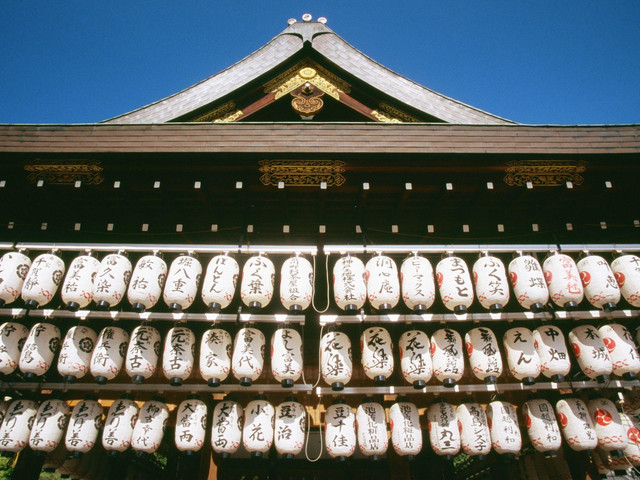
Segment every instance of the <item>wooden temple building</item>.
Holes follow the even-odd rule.
[[[167,266],[181,254],[194,253],[205,271],[212,256],[227,252],[242,266],[252,257],[263,252],[275,265],[275,298],[259,311],[249,309],[240,296],[240,281],[229,306],[212,314],[199,291],[191,307],[177,313],[161,300],[140,314],[127,299],[105,312],[92,303],[76,312],[66,309],[59,290],[47,305],[28,310],[22,297],[0,309],[1,320],[32,326],[45,321],[59,326],[62,340],[69,327],[82,324],[98,332],[112,324],[130,332],[144,321],[158,330],[163,340],[175,325],[191,328],[196,337],[193,373],[178,386],[171,386],[160,365],[142,384],[133,383],[124,368],[104,385],[96,384],[90,371],[72,383],[56,370],[57,356],[48,371],[34,379],[17,368],[0,383],[6,400],[62,398],[71,408],[88,394],[97,395],[105,416],[115,400],[128,393],[140,405],[158,395],[170,411],[162,442],[154,454],[137,454],[130,448],[118,456],[108,456],[98,436],[95,446],[66,471],[75,479],[325,479],[329,478],[416,479],[483,479],[509,475],[515,479],[597,478],[602,475],[634,475],[631,464],[615,467],[601,450],[577,453],[564,438],[555,455],[544,456],[530,440],[522,405],[533,396],[555,403],[565,397],[608,399],[635,420],[639,380],[612,373],[604,384],[586,375],[571,350],[571,370],[560,383],[540,375],[534,384],[525,385],[508,370],[503,335],[511,328],[556,325],[568,341],[571,330],[581,325],[623,324],[635,338],[640,309],[622,296],[614,310],[597,308],[585,298],[570,312],[550,300],[536,313],[522,307],[513,291],[504,307],[492,313],[476,298],[463,314],[452,313],[439,294],[426,311],[414,312],[401,300],[388,311],[366,303],[351,315],[335,303],[333,281],[335,263],[346,253],[365,262],[380,253],[400,264],[409,254],[425,256],[434,267],[449,252],[471,265],[486,251],[508,265],[516,252],[528,253],[542,263],[551,252],[562,252],[577,262],[589,251],[612,263],[616,254],[640,252],[640,125],[525,125],[496,116],[439,94],[385,68],[343,40],[326,25],[326,19],[303,16],[250,56],[189,88],[144,107],[96,124],[0,124],[0,246],[3,252],[26,248],[31,259],[54,249],[68,267],[74,258],[91,249],[100,261],[108,254],[126,250],[133,266],[142,256],[161,251]],[[417,390],[403,378],[397,342],[406,330],[421,330],[430,337],[439,329],[454,329],[462,335],[476,327],[491,328],[499,342],[504,370],[493,385],[475,377],[465,352],[465,373],[452,389],[434,376]],[[226,459],[212,449],[212,411],[229,394],[244,408],[260,393],[275,407],[293,394],[306,411],[306,449],[286,460],[273,446],[257,460],[243,447]],[[339,398],[354,411],[370,397],[384,408],[388,432],[390,410],[398,401],[412,402],[419,413],[423,448],[409,460],[391,445],[375,462],[359,449],[339,463],[325,448],[325,411]],[[461,451],[451,460],[435,453],[429,435],[428,407],[442,400],[456,407],[471,398],[485,408],[498,397],[516,406],[523,446],[511,462],[495,451],[476,457]],[[233,336],[249,322],[267,338],[264,371],[250,386],[241,386],[231,373],[218,387],[210,387],[198,371],[200,340],[212,324]],[[301,334],[304,374],[287,390],[272,375],[268,341],[283,322]],[[352,340],[353,377],[339,392],[320,377],[319,346],[323,335],[336,327]],[[314,267],[312,305],[294,316],[278,299],[282,262],[301,253]],[[360,338],[367,327],[384,327],[392,338],[395,369],[385,382],[376,383],[363,372]],[[195,454],[186,456],[175,447],[177,406],[193,394],[208,406],[205,441]],[[27,446],[15,457],[13,478],[36,479],[42,467],[60,468],[67,454],[62,445],[44,459]]]

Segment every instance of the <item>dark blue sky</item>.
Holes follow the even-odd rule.
[[[387,67],[431,89],[481,109],[522,123],[562,124],[640,123],[640,0],[615,1],[569,0],[504,1],[498,0],[395,1],[391,2],[332,0],[321,2],[273,0],[105,1],[47,0],[13,1],[0,1],[0,44],[2,48],[0,123],[88,123],[100,121],[142,106],[183,89],[231,65],[258,49],[287,26],[287,19],[307,13],[328,18],[328,26],[362,52]]]

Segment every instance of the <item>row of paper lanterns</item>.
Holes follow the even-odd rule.
[[[470,271],[464,259],[451,254],[441,260],[434,269],[426,257],[413,255],[404,260],[399,273],[395,260],[382,254],[374,256],[365,264],[357,257],[348,255],[340,258],[333,267],[333,292],[336,305],[347,312],[355,312],[362,308],[367,300],[372,308],[386,313],[396,307],[401,297],[408,308],[416,312],[425,312],[435,303],[436,283],[444,307],[456,313],[465,313],[477,298],[483,308],[499,312],[510,300],[510,283],[517,300],[524,309],[540,312],[551,299],[560,308],[575,309],[585,297],[591,305],[607,310],[614,309],[622,296],[633,306],[640,307],[640,256],[620,255],[610,266],[602,256],[586,255],[576,263],[570,256],[553,251],[541,265],[532,255],[517,255],[506,268],[500,259],[487,253],[480,256]],[[0,259],[0,273],[3,279],[0,289],[0,301],[7,305],[21,296],[28,308],[44,307],[53,299],[61,283],[61,299],[68,309],[86,308],[93,300],[99,309],[115,308],[126,295],[135,312],[154,308],[161,297],[173,311],[189,309],[197,296],[203,268],[195,254],[185,254],[174,259],[169,269],[160,252],[141,257],[133,270],[131,263],[124,252],[109,254],[100,261],[89,253],[76,257],[71,263],[64,281],[65,265],[62,259],[53,253],[41,254],[32,261],[23,252],[9,252]],[[210,259],[205,273],[201,293],[202,302],[213,312],[229,306],[235,295],[240,268],[236,260],[226,253]],[[312,303],[314,277],[313,266],[306,258],[295,255],[282,264],[280,280],[280,299],[284,308],[293,312],[305,311]],[[273,262],[263,254],[248,258],[242,269],[240,297],[245,305],[256,310],[266,307],[274,297],[275,269]]]
[[[17,452],[28,446],[34,451],[53,452],[63,440],[68,452],[87,453],[100,441],[106,451],[123,452],[130,447],[137,452],[154,453],[161,444],[170,413],[166,404],[158,398],[147,401],[140,407],[129,395],[113,401],[103,425],[103,408],[94,397],[78,402],[71,411],[67,403],[59,399],[48,399],[39,404],[33,400],[21,399],[4,406],[5,415],[0,428],[0,451]],[[591,398],[587,402],[575,397],[563,397],[553,406],[547,399],[530,399],[521,406],[521,416],[531,444],[536,451],[551,455],[561,448],[562,436],[573,451],[589,451],[599,448],[615,456],[625,455],[633,465],[640,466],[640,425],[634,418],[619,412],[612,401],[601,397]],[[241,445],[254,456],[263,456],[274,446],[279,454],[292,457],[302,452],[306,441],[307,411],[293,396],[275,407],[262,396],[258,396],[244,407],[231,398],[218,402],[214,408],[211,423],[211,445],[214,451],[226,457],[235,454]],[[340,398],[326,408],[324,440],[327,453],[334,458],[344,459],[354,454],[357,445],[365,456],[378,457],[387,453],[389,438],[397,455],[410,457],[421,453],[423,441],[419,412],[415,404],[400,400],[389,408],[390,436],[384,407],[370,398],[354,410]],[[472,400],[466,401],[456,407],[443,400],[430,405],[426,411],[429,440],[434,453],[450,459],[461,451],[470,456],[485,456],[493,449],[500,455],[518,456],[523,444],[515,405],[502,400],[493,400],[486,408]],[[206,403],[194,396],[184,400],[177,407],[174,439],[177,450],[196,452],[203,447],[206,435],[208,410]]]

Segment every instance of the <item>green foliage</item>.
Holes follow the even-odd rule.
[[[14,460],[10,458],[1,457],[0,460],[0,480],[9,480],[14,470],[12,466]]]

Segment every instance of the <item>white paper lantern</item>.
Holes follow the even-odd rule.
[[[486,413],[490,431],[492,449],[498,453],[512,458],[518,455],[521,449],[522,444],[522,440],[515,407],[509,402],[498,400],[494,400],[488,404]]]
[[[229,306],[234,296],[239,274],[239,266],[235,259],[226,254],[222,254],[212,258],[208,264],[203,283],[202,292],[202,300],[208,307],[210,311],[217,312]]]
[[[85,453],[91,450],[95,444],[100,429],[102,425],[103,408],[94,398],[88,398],[79,402],[72,410],[67,429],[65,439],[65,446],[69,452],[78,452]]]
[[[418,410],[414,404],[406,401],[399,401],[390,407],[389,413],[391,432],[391,439],[394,450],[399,456],[406,456],[409,460],[422,451],[422,434],[420,426],[419,414]]]
[[[445,457],[448,460],[453,460],[453,457],[458,454],[461,446],[460,432],[457,421],[456,410],[451,404],[447,403],[444,399],[441,399],[427,408],[427,412],[429,439],[433,450],[437,455]]]
[[[95,378],[95,382],[99,384],[103,384],[117,376],[122,368],[129,340],[129,336],[128,332],[121,328],[112,326],[103,328],[99,335],[98,339],[91,358],[90,369],[91,373]]]
[[[481,305],[492,312],[500,312],[510,299],[509,284],[503,262],[498,258],[487,253],[481,255],[478,260],[474,263],[472,270],[476,294]]]
[[[245,414],[242,438],[244,448],[254,457],[260,457],[269,451],[273,442],[274,434],[274,421],[275,411],[272,405],[262,396],[257,396],[256,399],[248,403],[245,409]]]
[[[42,375],[48,371],[51,365],[55,355],[58,351],[60,346],[60,331],[58,327],[49,323],[37,323],[31,329],[22,349],[19,361],[19,368],[24,374],[25,380],[32,380],[36,377]]]
[[[356,257],[347,255],[339,259],[335,264],[333,270],[333,277],[334,299],[337,306],[347,312],[355,312],[363,307],[366,297],[366,285],[364,275],[365,267],[362,261]]]
[[[572,450],[577,451],[594,450],[598,445],[598,439],[586,404],[581,400],[577,398],[563,398],[556,403],[556,408],[557,418],[566,442]]]
[[[464,374],[464,363],[462,339],[458,332],[445,328],[434,332],[431,339],[431,352],[433,371],[437,379],[442,382],[445,387],[454,387]]]
[[[93,351],[97,338],[97,334],[93,329],[83,326],[74,326],[69,329],[66,334],[58,358],[58,372],[64,377],[66,382],[73,383],[77,379],[84,377],[89,370]]]
[[[210,387],[216,387],[227,378],[231,368],[231,360],[232,340],[230,335],[226,330],[214,328],[206,331],[201,338],[199,362],[199,368],[202,378],[207,381]]]
[[[354,453],[356,446],[356,439],[355,416],[350,406],[338,399],[326,409],[325,416],[325,440],[326,450],[330,456],[339,460],[344,461]]]
[[[584,293],[578,269],[573,259],[567,255],[556,252],[555,251],[543,262],[543,270],[546,282],[548,286],[550,295],[555,304],[568,310],[572,310],[577,308],[579,303],[583,300]]]
[[[481,405],[474,402],[465,402],[457,407],[456,414],[461,434],[461,444],[463,452],[470,456],[485,456],[491,451],[491,440],[489,428],[486,415]]]
[[[0,400],[0,426],[6,415],[9,406],[8,402],[4,400]]]
[[[635,418],[630,416],[625,413],[620,413],[621,420],[627,431],[628,444],[623,452],[626,459],[635,467],[640,466],[640,423]]]
[[[587,255],[577,262],[577,266],[584,289],[584,293],[589,303],[596,307],[608,311],[614,310],[621,297],[619,286],[609,265],[605,259],[597,255]]]
[[[622,295],[629,304],[635,307],[640,307],[640,257],[628,254],[617,257],[612,263],[611,267],[620,289]]]
[[[32,450],[43,452],[51,452],[59,445],[65,430],[69,408],[65,402],[59,399],[47,399],[39,406],[34,423],[29,436],[29,445]]]
[[[157,398],[144,403],[139,412],[133,431],[131,439],[131,446],[133,450],[150,454],[154,453],[159,447],[162,441],[169,416],[169,411],[165,403]]]
[[[16,453],[20,451],[26,447],[28,443],[31,429],[33,425],[38,409],[38,404],[34,401],[23,399],[13,401],[9,406],[5,418],[0,427],[0,451]]]
[[[212,420],[212,427],[211,442],[213,450],[224,458],[226,458],[237,451],[240,445],[242,438],[242,429],[244,421],[244,415],[242,407],[236,402],[230,399],[225,400],[217,403],[214,409]]]
[[[465,344],[469,359],[469,363],[473,373],[478,378],[488,384],[495,384],[503,369],[501,353],[495,335],[492,330],[484,327],[478,327],[471,330],[465,334]]]
[[[294,384],[301,376],[303,367],[302,340],[298,331],[292,328],[284,327],[276,330],[271,338],[271,366],[273,377],[285,388],[291,388]]]
[[[165,303],[173,311],[178,312],[188,309],[193,303],[196,296],[202,273],[202,266],[198,259],[196,254],[192,253],[177,257],[171,264],[164,288],[163,297]]]
[[[105,310],[118,305],[126,293],[132,273],[132,264],[126,256],[126,252],[119,252],[105,256],[100,264],[100,267],[95,277],[94,284],[94,293],[93,298],[97,308]]]
[[[24,281],[21,294],[22,298],[25,302],[25,307],[29,309],[46,306],[52,299],[58,290],[65,271],[65,266],[62,259],[52,253],[48,253],[37,256],[32,264]]]
[[[410,330],[403,333],[398,340],[401,368],[404,379],[418,389],[424,388],[431,378],[433,373],[430,351],[430,340],[426,333],[418,330]]]
[[[66,449],[63,442],[61,442],[56,449],[46,454],[42,466],[42,472],[48,473],[52,473],[63,464],[65,459],[69,453]]]
[[[185,327],[173,327],[167,333],[165,340],[164,346],[162,367],[165,377],[170,380],[171,386],[180,386],[184,380],[188,379],[193,370],[196,338],[192,330]]]
[[[371,457],[375,460],[386,453],[388,446],[388,436],[385,410],[381,404],[375,402],[370,398],[359,405],[356,411],[356,420],[358,444],[361,452],[365,455]]]
[[[61,298],[67,309],[73,311],[86,307],[93,300],[94,284],[94,279],[100,267],[100,262],[90,253],[76,257],[71,263],[61,289]]]
[[[276,407],[275,413],[274,442],[277,452],[287,458],[292,458],[301,452],[304,446],[305,439],[306,417],[306,411],[302,405],[297,401],[295,397],[287,397],[284,401]]]
[[[640,360],[639,355],[631,334],[627,328],[620,324],[603,325],[599,329],[600,335],[607,349],[612,362],[613,372],[615,375],[623,377],[626,380],[635,380],[640,369]]]
[[[512,375],[526,385],[532,385],[541,371],[540,359],[535,347],[535,340],[533,334],[529,329],[522,327],[518,327],[507,330],[505,333],[503,339],[509,369]]]
[[[561,445],[561,437],[560,430],[555,418],[553,408],[547,400],[541,399],[532,399],[524,403],[522,408],[523,412],[523,416],[528,435],[535,450],[539,452],[543,452],[548,456],[553,456]]]
[[[251,258],[244,264],[240,291],[240,295],[242,300],[245,305],[252,309],[260,309],[266,307],[270,302],[274,294],[275,272],[275,268],[273,262],[262,254]]]
[[[142,312],[155,306],[161,296],[167,273],[167,266],[163,259],[161,252],[155,252],[151,255],[146,255],[139,259],[133,272],[127,293],[128,300],[131,304],[134,311],[138,312]]]
[[[569,374],[571,366],[568,350],[563,332],[557,326],[549,325],[539,327],[533,331],[534,344],[540,360],[540,370],[543,375],[555,382],[562,382],[565,376]]]
[[[609,452],[616,451],[623,451],[628,445],[627,430],[623,424],[619,414],[615,405],[612,401],[604,398],[592,398],[587,401],[587,407],[592,420],[595,432],[598,439],[598,446],[602,449]]]
[[[382,312],[387,312],[397,305],[400,297],[400,287],[397,266],[394,260],[389,257],[380,254],[370,259],[367,263],[365,269],[365,278],[369,303],[373,308]]]
[[[421,313],[425,312],[433,305],[435,298],[435,285],[433,268],[430,262],[427,258],[415,254],[405,259],[401,265],[400,274],[402,289],[402,297],[407,307],[417,313]]]
[[[390,334],[385,328],[379,327],[372,327],[363,331],[360,341],[361,351],[361,358],[364,371],[368,378],[373,379],[377,385],[384,385],[387,378],[392,375],[394,366],[393,350],[393,346]]]
[[[27,255],[22,251],[5,253],[0,259],[0,307],[11,304],[19,297],[22,291],[23,285],[30,267],[31,267],[31,261]]]
[[[28,328],[21,324],[16,322],[5,322],[0,327],[0,374],[8,375],[14,372],[18,365],[21,351],[24,345],[29,332]]]
[[[303,257],[295,256],[286,260],[283,264],[281,270],[280,293],[280,299],[283,306],[288,310],[294,312],[300,312],[306,310],[310,305],[312,300],[314,275],[311,263]]]
[[[572,329],[569,333],[569,341],[574,354],[582,371],[591,379],[595,379],[600,383],[605,383],[614,369],[606,347],[596,328],[590,325],[583,325]]]
[[[337,391],[342,390],[351,379],[353,370],[352,365],[352,348],[350,339],[344,332],[335,331],[330,331],[323,335],[320,344],[320,355],[321,371],[322,377],[326,383],[332,386],[332,390]]]
[[[438,284],[441,299],[445,307],[457,314],[464,314],[473,302],[474,296],[472,283],[468,268],[464,260],[451,254],[439,262],[436,267],[436,277]]]
[[[240,385],[245,386],[249,386],[260,377],[263,369],[264,363],[265,337],[261,331],[257,329],[249,327],[243,327],[237,333],[234,342],[234,347],[232,359],[232,370],[234,377],[240,381]]]
[[[145,379],[150,378],[155,372],[160,351],[160,345],[161,339],[159,331],[153,327],[146,325],[139,325],[132,331],[126,355],[125,366],[126,373],[131,377],[133,382],[137,384],[143,383]]]
[[[115,400],[112,404],[108,412],[102,435],[102,445],[104,449],[108,451],[123,452],[131,445],[132,434],[139,412],[138,407],[130,395],[124,395],[119,399]]]
[[[174,437],[176,448],[182,452],[197,452],[203,447],[205,440],[206,432],[207,410],[206,404],[195,395],[191,395],[181,402],[177,408],[177,412]]]
[[[542,312],[549,299],[549,293],[542,268],[537,259],[529,255],[519,255],[512,260],[508,267],[509,276],[515,297],[523,308],[528,309],[535,313]]]

